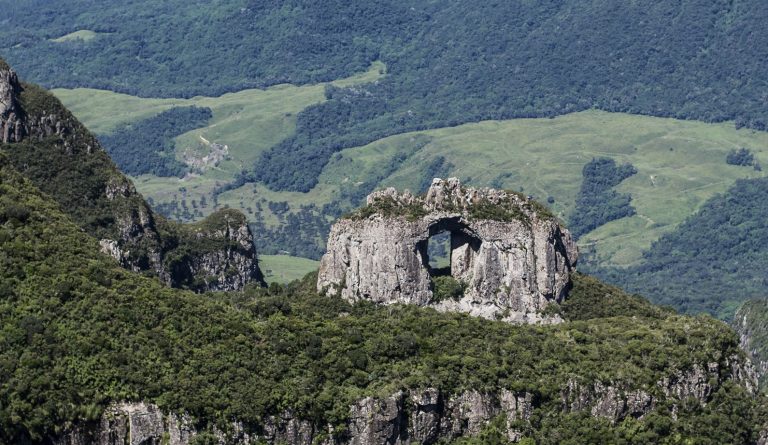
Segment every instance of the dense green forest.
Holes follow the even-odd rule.
[[[631,195],[617,192],[613,188],[629,177],[637,173],[637,169],[629,164],[617,166],[615,160],[608,158],[598,158],[591,161],[584,166],[582,173],[583,178],[581,187],[576,200],[576,206],[574,212],[569,219],[569,226],[573,234],[577,238],[613,220],[634,215],[636,211],[631,205]]]
[[[748,166],[752,166],[756,170],[760,170],[761,168],[759,164],[755,159],[754,154],[748,149],[743,147],[738,149],[731,150],[726,157],[726,163],[730,165]]]
[[[678,369],[685,369],[696,363],[721,362],[737,352],[738,338],[723,324],[708,317],[687,318],[659,308],[588,277],[578,276],[568,303],[561,310],[566,323],[553,326],[518,326],[408,306],[383,308],[370,304],[349,304],[334,296],[316,295],[314,274],[286,287],[253,288],[241,293],[199,295],[164,287],[155,279],[138,276],[97,253],[97,241],[84,233],[53,202],[13,169],[4,152],[0,156],[0,443],[47,442],[71,423],[97,418],[110,400],[150,400],[165,409],[188,411],[202,428],[238,419],[257,432],[266,415],[290,408],[305,418],[337,425],[336,433],[342,436],[350,402],[365,395],[387,395],[401,388],[438,387],[450,394],[470,388],[483,391],[506,388],[535,394],[535,410],[524,436],[541,444],[572,443],[747,443],[755,439],[762,413],[761,401],[734,384],[716,384],[708,404],[678,404],[676,422],[670,419],[671,406],[660,393],[656,407],[642,419],[628,418],[616,425],[584,413],[562,413],[561,389],[568,380],[613,382],[660,392],[656,382]]]
[[[157,176],[183,176],[188,170],[187,166],[176,159],[174,138],[188,131],[204,126],[213,115],[209,108],[191,106],[189,107],[175,107],[157,115],[132,124],[119,127],[109,134],[100,136],[99,140],[122,172],[134,176],[145,174],[153,174]]]
[[[750,180],[740,180],[726,193],[709,200],[698,213],[690,217],[674,231],[662,237],[645,253],[641,264],[627,269],[601,270],[594,271],[597,275],[630,291],[643,294],[656,303],[671,305],[685,313],[705,312],[729,319],[740,302],[752,298],[764,298],[767,281],[764,267],[768,262],[768,226],[764,223],[768,218],[768,177]]]
[[[26,0],[5,3],[0,52],[26,77],[47,86],[104,88],[144,96],[179,96],[208,95],[283,82],[302,83],[336,79],[363,70],[375,59],[388,65],[385,79],[365,86],[326,89],[327,102],[310,107],[298,115],[297,133],[274,147],[255,163],[252,175],[276,189],[306,191],[316,183],[318,174],[334,152],[404,131],[450,126],[470,121],[556,115],[590,108],[709,121],[735,120],[737,125],[765,130],[768,117],[762,101],[768,91],[764,62],[768,53],[768,34],[764,28],[768,13],[759,1],[699,0],[619,4],[606,0],[551,0],[535,2],[432,2],[421,0],[375,2],[243,0],[236,2],[189,3],[177,0],[159,3],[146,1],[122,2],[71,1],[66,9],[41,0]],[[86,40],[51,41],[79,30],[93,31]]]

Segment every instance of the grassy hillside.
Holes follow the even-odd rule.
[[[735,121],[741,126],[765,130],[768,119],[765,108],[768,37],[764,24],[768,13],[759,0],[719,0],[616,4],[610,0],[562,0],[499,2],[369,1],[252,0],[197,2],[136,0],[131,2],[71,0],[66,8],[38,0],[20,0],[4,7],[8,20],[0,31],[1,52],[28,78],[48,86],[101,88],[147,97],[194,97],[286,83],[301,85],[341,78],[363,70],[376,59],[390,67],[387,78],[358,87],[328,89],[328,100],[302,110],[297,119],[297,134],[273,145],[248,167],[252,176],[277,190],[310,191],[333,153],[396,134],[486,120],[552,116],[592,109],[714,122]],[[84,29],[103,34],[86,41],[50,42],[54,38]]]
[[[527,119],[499,122],[486,122],[418,133],[430,137],[430,142],[405,162],[398,170],[382,181],[381,185],[417,189],[425,166],[438,155],[455,165],[446,172],[479,185],[492,185],[521,190],[545,202],[549,196],[554,197],[553,210],[566,221],[572,212],[580,185],[582,167],[594,157],[610,157],[621,163],[630,162],[639,172],[617,188],[630,194],[638,215],[610,223],[583,237],[582,245],[596,245],[602,264],[626,265],[638,260],[640,252],[661,234],[669,230],[701,206],[706,199],[724,190],[738,178],[763,176],[752,169],[726,165],[725,158],[731,148],[743,146],[752,147],[760,159],[768,159],[768,133],[737,130],[726,124],[710,124],[592,111],[550,119]],[[331,161],[321,177],[321,183],[338,184],[363,180],[388,157],[408,146],[414,133],[385,139],[364,147],[345,151]]]
[[[301,206],[314,206],[312,224],[321,225],[336,215],[323,205],[336,203],[345,210],[360,204],[349,199],[350,194],[359,201],[370,187],[393,186],[418,190],[434,176],[456,175],[473,185],[487,185],[525,191],[544,203],[552,196],[551,208],[566,222],[573,212],[583,166],[594,157],[607,157],[636,166],[638,173],[618,186],[620,192],[630,194],[638,215],[609,223],[582,237],[581,246],[590,248],[593,264],[605,266],[635,265],[652,242],[694,213],[707,199],[727,189],[736,179],[763,176],[752,168],[725,164],[729,150],[748,146],[760,162],[768,163],[768,133],[744,129],[736,130],[730,123],[716,124],[595,111],[575,113],[551,119],[525,119],[483,122],[389,137],[363,147],[345,150],[332,158],[321,174],[318,185],[308,193],[272,191],[260,184],[248,184],[214,198],[213,189],[227,182],[269,145],[292,134],[295,112],[315,101],[322,101],[322,85],[307,87],[277,87],[265,91],[253,90],[212,98],[185,100],[142,99],[110,92],[85,90],[54,90],[55,94],[89,127],[105,133],[118,126],[177,105],[209,106],[215,114],[209,126],[190,132],[176,139],[179,160],[189,149],[206,153],[203,140],[229,145],[229,159],[201,174],[182,179],[142,176],[134,179],[139,190],[166,213],[180,219],[196,219],[211,212],[216,205],[242,209],[253,223],[260,219],[265,227],[275,230],[288,224],[287,214],[302,214]],[[384,67],[376,64],[365,74],[344,81],[350,83],[379,76]],[[302,255],[285,245],[275,245],[264,243],[270,253],[283,250]],[[286,202],[289,210],[278,215],[270,207],[270,203]],[[441,157],[446,161],[437,170],[429,168]],[[314,238],[326,235],[319,229]]]
[[[689,217],[673,231],[664,235],[645,252],[641,262],[628,268],[606,268],[595,271],[605,279],[630,291],[646,295],[657,303],[674,305],[680,311],[691,313],[708,312],[729,320],[741,302],[749,298],[765,298],[766,279],[765,268],[768,263],[768,229],[765,222],[768,217],[768,178],[738,181],[724,193],[709,199],[697,213]]]
[[[0,443],[47,442],[74,423],[97,419],[110,400],[142,400],[157,403],[165,410],[184,410],[202,427],[242,420],[247,428],[258,428],[268,415],[287,409],[319,426],[329,422],[343,435],[350,402],[367,395],[387,395],[401,388],[437,387],[449,394],[471,389],[492,391],[503,388],[534,393],[534,413],[522,434],[542,444],[599,442],[640,443],[686,440],[696,443],[748,443],[756,437],[762,399],[750,396],[740,384],[712,380],[713,392],[705,406],[665,395],[656,383],[696,364],[718,363],[728,379],[731,356],[739,354],[737,336],[723,324],[707,317],[689,318],[652,308],[648,303],[581,276],[563,316],[572,321],[557,326],[520,326],[409,307],[380,308],[369,304],[350,305],[334,297],[315,295],[313,275],[291,286],[233,294],[199,295],[163,287],[158,281],[121,269],[114,261],[97,253],[97,243],[61,213],[56,204],[17,173],[0,151],[0,326]],[[571,381],[587,383],[601,381],[629,390],[642,389],[659,398],[655,408],[643,419],[628,418],[617,425],[582,413],[562,413],[562,388]],[[670,419],[671,404],[678,405],[676,421]]]
[[[259,264],[261,269],[265,275],[265,281],[268,283],[276,283],[285,284],[295,280],[301,279],[309,273],[317,270],[320,262],[309,259],[284,255],[259,255]]]
[[[213,117],[207,126],[188,132],[176,139],[177,157],[181,161],[187,156],[201,158],[210,152],[212,144],[226,145],[228,156],[218,165],[207,168],[205,178],[187,178],[188,189],[203,188],[208,194],[218,180],[220,184],[230,181],[244,168],[250,166],[262,152],[294,132],[297,113],[309,106],[325,100],[324,91],[326,83],[307,86],[278,85],[264,90],[255,89],[226,94],[218,97],[197,97],[190,99],[146,99],[102,90],[80,89],[56,89],[52,91],[95,134],[109,134],[122,126],[150,118],[175,107],[198,106],[212,109]],[[365,72],[334,82],[335,86],[351,86],[359,83],[376,81],[384,74],[385,66],[377,61]],[[163,183],[158,189],[168,188]]]

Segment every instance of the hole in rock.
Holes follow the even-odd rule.
[[[429,268],[432,276],[443,276],[450,275],[451,261],[451,232],[447,231],[442,231],[429,238],[427,251]]]
[[[422,262],[427,268],[431,277],[452,276],[456,278],[465,277],[466,273],[471,270],[471,266],[475,255],[480,248],[481,240],[472,235],[466,226],[453,219],[446,219],[438,222],[430,227],[428,239],[420,243],[417,247],[422,257]]]

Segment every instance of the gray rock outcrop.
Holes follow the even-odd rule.
[[[765,300],[750,300],[742,304],[736,313],[732,322],[732,326],[739,335],[741,349],[745,351],[748,357],[753,361],[758,378],[762,386],[765,386],[768,375],[768,358],[765,352],[766,337],[768,339],[768,325],[764,322],[765,314],[768,309],[768,302]]]
[[[473,315],[516,322],[536,322],[546,320],[542,313],[549,304],[562,301],[570,287],[570,277],[578,257],[576,245],[568,231],[540,205],[516,193],[503,190],[464,188],[457,178],[435,180],[424,198],[413,196],[407,191],[401,194],[392,188],[370,194],[367,206],[348,218],[342,219],[334,225],[328,238],[327,253],[322,257],[317,286],[319,290],[335,293],[350,301],[367,300],[385,304],[402,303],[435,307],[439,310],[468,312]],[[438,271],[430,268],[427,247],[430,236],[447,231],[451,236],[450,270]],[[465,287],[463,295],[441,299],[436,296],[434,278],[446,274]]]
[[[695,364],[686,370],[680,370],[656,382],[655,388],[633,388],[619,382],[594,382],[587,385],[571,380],[561,392],[561,399],[564,412],[589,410],[592,416],[604,418],[616,422],[628,417],[641,418],[656,407],[660,400],[672,401],[672,415],[676,417],[679,401],[694,400],[704,405],[709,401],[724,376],[743,387],[751,394],[757,394],[757,379],[752,363],[738,354],[724,358],[724,363],[713,362],[705,364]]]
[[[188,416],[162,412],[156,405],[141,403],[123,403],[110,405],[97,423],[78,426],[57,439],[54,445],[135,445],[152,444],[187,445],[202,433],[220,444],[243,444],[261,442],[272,444],[303,445],[323,444],[330,445],[380,445],[433,444],[439,441],[479,435],[489,422],[502,416],[507,427],[507,436],[512,442],[521,439],[521,432],[515,428],[519,421],[527,422],[533,410],[532,395],[527,393],[516,394],[505,390],[495,394],[471,391],[450,397],[431,387],[420,391],[406,392],[400,391],[390,396],[381,398],[367,397],[350,406],[347,433],[334,437],[333,428],[328,425],[318,428],[310,422],[297,418],[290,412],[267,418],[261,427],[250,431],[235,422],[225,431],[215,429],[204,433],[195,429],[193,420]]]
[[[447,394],[433,387],[396,392],[386,397],[366,397],[351,404],[343,434],[336,434],[332,425],[319,425],[295,415],[290,411],[264,419],[261,425],[249,428],[237,422],[231,424],[225,431],[215,428],[203,431],[196,428],[193,419],[187,415],[162,412],[157,406],[145,403],[123,403],[111,405],[97,422],[75,427],[52,442],[56,445],[134,445],[153,444],[186,445],[202,434],[210,441],[221,444],[237,444],[260,443],[294,445],[428,445],[481,435],[491,423],[502,432],[511,443],[520,441],[530,426],[529,422],[541,402],[531,392],[502,389],[496,392],[466,391],[456,394]],[[584,411],[617,424],[626,418],[642,418],[661,404],[671,404],[674,414],[681,403],[690,404],[692,400],[704,406],[710,401],[715,390],[726,380],[734,381],[755,395],[756,388],[751,365],[735,354],[722,363],[696,364],[691,368],[659,380],[654,387],[637,387],[625,382],[581,382],[572,379],[559,391],[563,413]]]
[[[168,254],[175,259],[166,262],[170,280],[168,284],[174,287],[186,287],[203,290],[230,291],[241,289],[250,282],[263,282],[263,277],[259,268],[252,234],[245,217],[240,211],[225,209],[215,213],[200,223],[188,225],[180,238],[182,243],[190,248],[193,253],[178,255]]]
[[[60,204],[62,210],[87,232],[99,240],[102,252],[115,258],[121,266],[137,272],[150,271],[166,284],[198,291],[242,289],[247,283],[254,282],[263,284],[251,233],[244,215],[234,210],[217,211],[198,224],[185,225],[170,221],[154,213],[129,179],[119,171],[93,135],[50,93],[35,85],[21,84],[13,71],[0,59],[0,140],[7,145],[3,147],[15,168]]]
[[[21,120],[21,110],[17,103],[17,99],[20,87],[18,81],[16,73],[8,68],[1,59],[0,62],[0,142],[5,143],[17,142],[24,136],[24,127]]]

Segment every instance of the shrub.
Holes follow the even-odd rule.
[[[755,161],[754,156],[749,149],[741,147],[737,150],[735,149],[731,150],[726,157],[726,163],[730,165],[745,166],[751,166],[755,165]]]
[[[440,276],[432,278],[432,283],[433,293],[432,302],[438,302],[450,299],[457,300],[463,296],[467,287],[467,284],[451,276]]]

